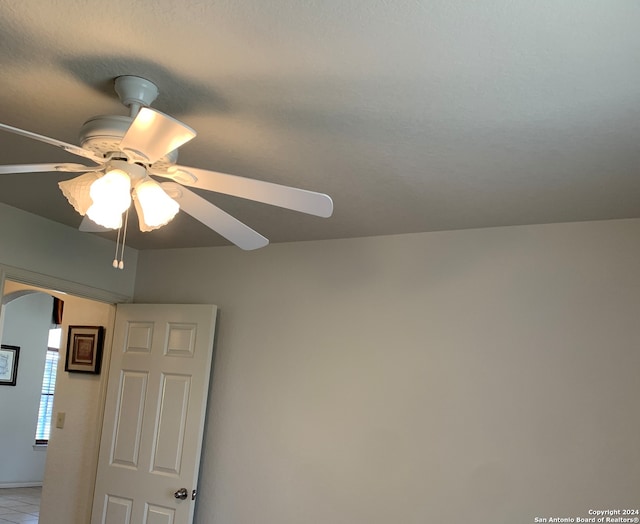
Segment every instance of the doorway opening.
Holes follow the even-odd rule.
[[[29,373],[26,356],[29,350],[23,343],[17,374],[17,386],[13,389],[13,396],[29,400],[31,415],[22,428],[3,424],[0,430],[0,444],[3,438],[18,440],[27,458],[39,462],[40,469],[31,469],[14,478],[0,478],[0,496],[0,501],[5,497],[27,497],[31,507],[41,491],[40,513],[49,521],[70,521],[70,516],[65,513],[73,510],[82,514],[82,521],[89,521],[95,476],[95,464],[88,457],[97,456],[101,431],[108,366],[103,367],[101,374],[91,375],[65,372],[66,341],[69,326],[103,326],[111,334],[115,312],[115,305],[5,278],[3,289],[3,305],[0,311],[0,327],[3,343],[11,336],[13,319],[9,298],[22,297],[12,302],[16,305],[25,300],[37,301],[29,296],[38,297],[49,301],[48,318],[44,320],[44,331],[39,358],[40,373]],[[54,298],[64,302],[64,316],[52,322],[51,305]],[[109,335],[104,342],[104,359],[108,362],[111,341]],[[27,324],[23,332],[33,331],[34,327]],[[70,504],[60,505],[58,500],[67,500]],[[33,512],[33,508],[24,504],[24,509]],[[24,514],[23,519],[39,516]],[[17,499],[10,503],[17,508]],[[8,469],[3,467],[2,474]]]

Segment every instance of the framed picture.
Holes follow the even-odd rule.
[[[65,371],[82,373],[99,374],[101,363],[104,338],[104,327],[100,326],[69,326],[65,367]]]
[[[19,358],[20,347],[2,344],[0,350],[0,385],[15,386],[17,381],[18,362]]]

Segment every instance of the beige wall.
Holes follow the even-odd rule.
[[[249,254],[233,248],[140,252],[135,297],[136,302],[208,302],[220,306],[214,373],[196,521],[200,524],[248,523],[277,524],[321,523],[368,524],[447,522],[489,524],[533,522],[535,516],[586,516],[590,508],[637,507],[640,478],[639,399],[640,220],[504,228],[275,245]]]
[[[66,412],[64,429],[52,428],[47,453],[40,517],[40,524],[86,524],[90,519],[102,416],[108,368],[105,364],[100,375],[74,374],[63,371],[66,354],[66,338],[69,325],[101,325],[107,327],[103,362],[107,363],[110,355],[111,339],[115,306],[55,292],[48,293],[64,300],[63,333],[54,402],[54,413]],[[22,289],[34,287],[7,281],[4,290],[5,294]]]

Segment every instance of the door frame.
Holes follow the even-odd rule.
[[[31,271],[7,265],[0,264],[0,290],[4,290],[5,281],[10,280],[22,284],[34,286],[47,290],[54,290],[78,297],[114,305],[132,302],[131,296],[121,294],[52,276]],[[110,348],[105,348],[105,352],[102,372],[103,378],[99,394],[99,420],[103,421],[109,370]],[[4,314],[4,307],[0,307],[0,340],[3,334]],[[96,436],[98,450],[101,439],[102,424]],[[115,310],[111,316],[110,323],[113,327],[115,319]],[[98,458],[96,456],[96,468]]]
[[[107,290],[86,285],[45,274],[39,273],[8,265],[0,264],[0,284],[3,288],[5,279],[16,281],[21,283],[63,292],[83,298],[87,298],[92,300],[114,304],[132,302],[132,296],[112,292]]]
[[[19,283],[62,292],[79,297],[111,304],[126,303],[132,302],[132,297],[102,289],[40,273],[34,272],[11,266],[0,264],[0,297],[4,288],[5,280],[11,280]],[[0,308],[0,340],[2,337],[4,308]]]

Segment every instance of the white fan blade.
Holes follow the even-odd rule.
[[[0,124],[0,129],[22,136],[36,140],[61,148],[69,153],[89,159],[98,164],[102,164],[105,160],[91,151],[82,148],[65,142],[42,135],[10,126],[5,124]]]
[[[196,168],[176,165],[163,172],[151,169],[152,174],[169,178],[184,185],[221,193],[256,201],[297,211],[321,217],[331,217],[333,210],[333,201],[328,195],[320,193],[238,176]]]
[[[87,232],[91,233],[100,232],[107,232],[112,230],[97,224],[91,220],[85,215],[78,229],[82,232]]]
[[[42,164],[29,164],[7,165],[0,166],[0,174],[34,173],[41,172],[70,172],[74,173],[79,172],[85,172],[94,171],[102,169],[102,166],[89,167],[81,164],[69,163],[44,163]]]
[[[198,195],[175,183],[166,182],[161,185],[166,192],[179,203],[182,210],[221,235],[228,240],[244,250],[251,250],[263,247],[269,243],[268,239],[258,233],[238,220]]]
[[[193,129],[172,117],[150,108],[144,106],[139,112],[124,136],[119,146],[122,151],[131,153],[145,162],[153,163],[168,153],[174,150],[195,137],[196,133]]]

